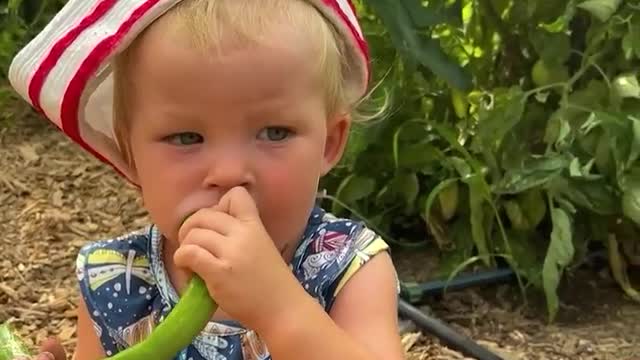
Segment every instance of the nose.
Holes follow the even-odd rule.
[[[248,152],[237,148],[230,148],[220,151],[216,151],[209,162],[208,171],[204,181],[205,187],[218,189],[223,193],[235,187],[240,186],[250,189],[254,181],[254,177],[250,163],[250,157]]]

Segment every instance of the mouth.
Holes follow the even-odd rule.
[[[220,198],[219,195],[209,191],[198,191],[188,195],[178,203],[175,209],[175,214],[179,221],[179,227],[181,227],[188,218],[201,209],[210,208],[218,204]]]

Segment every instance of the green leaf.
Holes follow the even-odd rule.
[[[483,206],[487,198],[488,194],[486,194],[483,182],[484,180],[479,175],[475,175],[465,180],[469,187],[470,224],[471,224],[473,240],[478,250],[479,256],[485,260],[485,264],[489,267],[490,263],[488,258],[489,252],[489,248],[487,243],[486,234],[484,223],[485,215]]]
[[[12,13],[15,15],[17,15],[18,14],[23,0],[9,0],[7,5],[7,9]]]
[[[458,139],[455,130],[450,126],[438,123],[433,123],[432,126],[435,131],[454,149],[461,155],[463,155],[467,165],[471,167],[474,172],[483,173],[485,168],[485,166],[477,159],[472,156],[471,155],[468,149],[463,146]],[[463,170],[464,168],[459,167],[454,163],[457,171]],[[458,161],[454,159],[453,162]]]
[[[589,160],[589,162],[584,165],[580,164],[580,160],[578,157],[574,157],[571,162],[569,168],[569,176],[576,178],[581,178],[585,179],[594,180],[601,178],[602,176],[598,174],[592,174],[591,170],[595,161],[593,158]]]
[[[591,14],[598,19],[603,22],[607,21],[616,11],[622,2],[622,0],[588,0],[578,4],[578,7],[583,9],[587,11]]]
[[[586,156],[595,156],[597,146],[601,136],[602,136],[602,129],[595,129],[597,130],[587,132],[579,131],[576,138],[580,151],[585,152]]]
[[[563,140],[563,138],[566,134],[566,126],[569,121],[568,117],[570,112],[564,108],[560,108],[552,114],[546,125],[545,132],[543,139],[545,143],[550,144],[558,144],[559,141]]]
[[[558,197],[554,199],[559,204],[562,209],[570,213],[570,214],[574,214],[578,213],[576,208],[572,202],[563,197]]]
[[[508,200],[504,202],[504,206],[505,210],[513,228],[519,230],[525,230],[529,228],[528,220],[526,219],[518,202],[514,200]]]
[[[640,17],[634,16],[631,23],[629,27],[629,32],[623,37],[622,42],[622,47],[624,55],[627,60],[631,60],[633,57],[640,58]]]
[[[394,163],[397,169],[414,170],[423,170],[435,162],[438,162],[444,155],[441,150],[431,144],[434,135],[429,135],[426,129],[426,125],[424,121],[410,120],[404,122],[395,129],[392,140],[392,151]]]
[[[494,98],[493,104],[488,108],[483,108],[479,113],[479,120],[477,132],[477,136],[483,144],[491,147],[500,143],[507,132],[508,132],[521,120],[525,106],[525,97],[521,87],[512,87],[505,92],[497,93]]]
[[[610,266],[614,277],[616,281],[630,298],[637,302],[640,302],[640,292],[633,287],[629,278],[626,261],[620,252],[618,242],[614,234],[610,234],[608,238],[607,244]]]
[[[610,154],[612,149],[613,157],[615,162],[617,177],[624,173],[633,166],[633,165],[640,156],[640,119],[636,118],[633,116],[629,115],[621,128],[626,129],[626,131],[622,131],[622,129],[611,130],[607,133],[607,139],[611,148],[606,154]],[[605,153],[601,155],[606,160]],[[603,159],[595,159],[598,161],[603,161]]]
[[[547,209],[542,190],[538,188],[533,188],[518,195],[518,201],[526,218],[527,218],[530,228],[536,228],[544,218]]]
[[[574,17],[576,9],[576,0],[569,0],[565,8],[564,13],[557,17],[554,21],[540,24],[540,27],[545,30],[553,33],[566,32],[568,29],[571,21]],[[536,4],[543,4],[549,7],[553,8],[558,6],[553,2],[544,2]]]
[[[552,33],[540,31],[534,31],[530,36],[532,44],[534,48],[548,68],[557,68],[567,60],[570,54],[571,50],[570,38],[569,35],[563,32],[559,33]]]
[[[595,180],[579,178],[564,178],[560,177],[555,179],[550,187],[554,195],[560,195],[570,200],[573,204],[586,209],[600,215],[613,215],[619,213],[619,208],[614,190],[604,179],[599,179]]]
[[[591,115],[595,118],[597,122],[606,132],[606,138],[602,138],[600,142],[606,141],[603,146],[609,149],[602,150],[602,155],[597,154],[596,159],[596,164],[609,162],[605,158],[605,154],[612,153],[614,162],[616,174],[622,174],[631,166],[640,153],[640,142],[637,137],[640,137],[640,123],[636,122],[636,118],[627,114],[616,112],[597,111]]]
[[[464,159],[454,156],[451,157],[447,159],[450,164],[454,167],[456,171],[462,179],[464,179],[470,176],[472,171],[471,167],[469,165]]]
[[[420,171],[425,172],[432,166],[436,166],[445,156],[443,152],[437,147],[429,143],[423,142],[422,143],[412,144],[404,144],[399,145],[397,159],[397,165],[399,169]]]
[[[628,218],[638,225],[640,225],[640,183],[636,182],[631,182],[627,184],[622,196],[622,206],[623,214]]]
[[[640,119],[636,118],[630,115],[629,118],[632,123],[632,128],[633,138],[630,151],[629,158],[627,162],[627,167],[632,166],[635,161],[640,157]]]
[[[640,86],[638,82],[637,78],[635,74],[623,74],[616,77],[612,83],[613,89],[617,96],[624,98],[640,98]]]
[[[563,170],[569,166],[571,161],[567,156],[559,154],[551,154],[544,157],[530,159],[524,164],[522,168],[516,169],[508,170],[502,179],[494,185],[493,191],[497,194],[516,194],[532,188],[540,186],[545,184],[561,174]]]
[[[433,189],[429,194],[425,203],[424,214],[425,218],[428,218],[429,214],[431,214],[431,210],[434,202],[438,197],[441,192],[459,180],[456,178],[450,178],[442,181],[437,185]]]
[[[548,117],[548,110],[542,105],[533,102],[529,103],[521,121],[510,131],[506,134],[498,151],[497,156],[502,171],[515,168],[520,168],[526,160],[530,158],[530,154],[535,150],[536,145],[544,135],[545,128],[540,125],[540,120]]]
[[[545,256],[545,252],[543,247],[538,245],[544,241],[536,232],[532,232],[509,229],[507,235],[509,242],[510,252],[511,258],[507,260],[512,268],[527,279],[528,282],[538,288],[542,288],[542,273]],[[498,250],[504,252],[502,246],[498,245]]]
[[[450,238],[452,245],[452,249],[447,251],[442,251],[442,255],[437,268],[434,274],[433,278],[448,278],[460,265],[473,256],[474,243],[473,242],[470,226],[466,218],[461,217],[446,225],[450,230]]]
[[[458,207],[458,203],[459,189],[457,182],[448,186],[441,192],[438,197],[441,211],[442,215],[445,220],[450,220],[455,214]]]
[[[429,7],[430,3],[426,8],[420,0],[399,0],[409,12],[411,18],[414,24],[419,27],[424,27],[428,28],[445,22],[446,20],[442,13],[439,13],[435,11],[430,11]]]
[[[375,180],[371,178],[361,176],[353,174],[346,177],[339,186],[336,193],[336,197],[343,202],[349,205],[372,194],[375,187]],[[342,207],[334,201],[332,210],[334,213],[338,213]]]
[[[608,86],[605,82],[598,80],[590,80],[586,86],[575,91],[569,96],[569,103],[572,105],[579,105],[590,109],[599,110],[607,108],[608,102],[610,95],[610,90]],[[573,110],[579,114],[583,114],[583,112],[577,110]]]
[[[430,2],[425,5],[421,0],[399,0],[408,11],[414,24],[418,27],[423,28],[430,28],[436,25],[450,22],[459,21],[460,13],[454,10],[459,10],[461,0],[457,0],[453,6],[445,7],[443,3],[435,2]]]
[[[557,147],[562,148],[567,146],[571,144],[572,140],[571,133],[571,127],[569,123],[566,119],[560,117],[558,120],[560,125],[558,135],[555,141]]]
[[[438,42],[430,37],[419,35],[408,9],[403,6],[402,2],[390,0],[368,0],[369,4],[375,11],[387,28],[395,47],[403,53],[407,54],[424,66],[434,72],[436,76],[440,77],[449,83],[455,88],[466,91],[470,90],[472,85],[471,80],[471,76],[459,65],[450,59],[440,46]]]
[[[553,225],[550,242],[544,262],[542,275],[544,292],[547,300],[548,311],[550,320],[553,321],[559,308],[557,291],[563,271],[572,261],[574,254],[574,248],[572,240],[572,231],[571,220],[568,214],[562,208],[551,208],[551,217]]]
[[[410,209],[412,208],[417,197],[419,192],[419,182],[417,177],[415,173],[406,173],[402,172],[397,174],[392,180],[389,185],[390,190],[394,193],[400,195],[405,201],[407,208]]]

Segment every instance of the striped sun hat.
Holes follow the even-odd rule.
[[[100,160],[110,165],[131,182],[131,172],[117,146],[112,126],[113,102],[112,89],[113,83],[110,66],[110,62],[114,56],[128,46],[137,35],[165,12],[182,0],[69,0],[49,24],[16,55],[11,64],[8,77],[16,92],[74,141]],[[308,0],[327,17],[346,39],[360,68],[361,90],[364,94],[369,78],[369,66],[368,49],[353,6],[350,0]]]

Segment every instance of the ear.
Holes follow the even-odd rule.
[[[346,114],[341,114],[327,121],[327,130],[324,153],[322,168],[322,174],[323,176],[330,172],[333,168],[341,159],[345,150],[351,125],[351,118]]]

